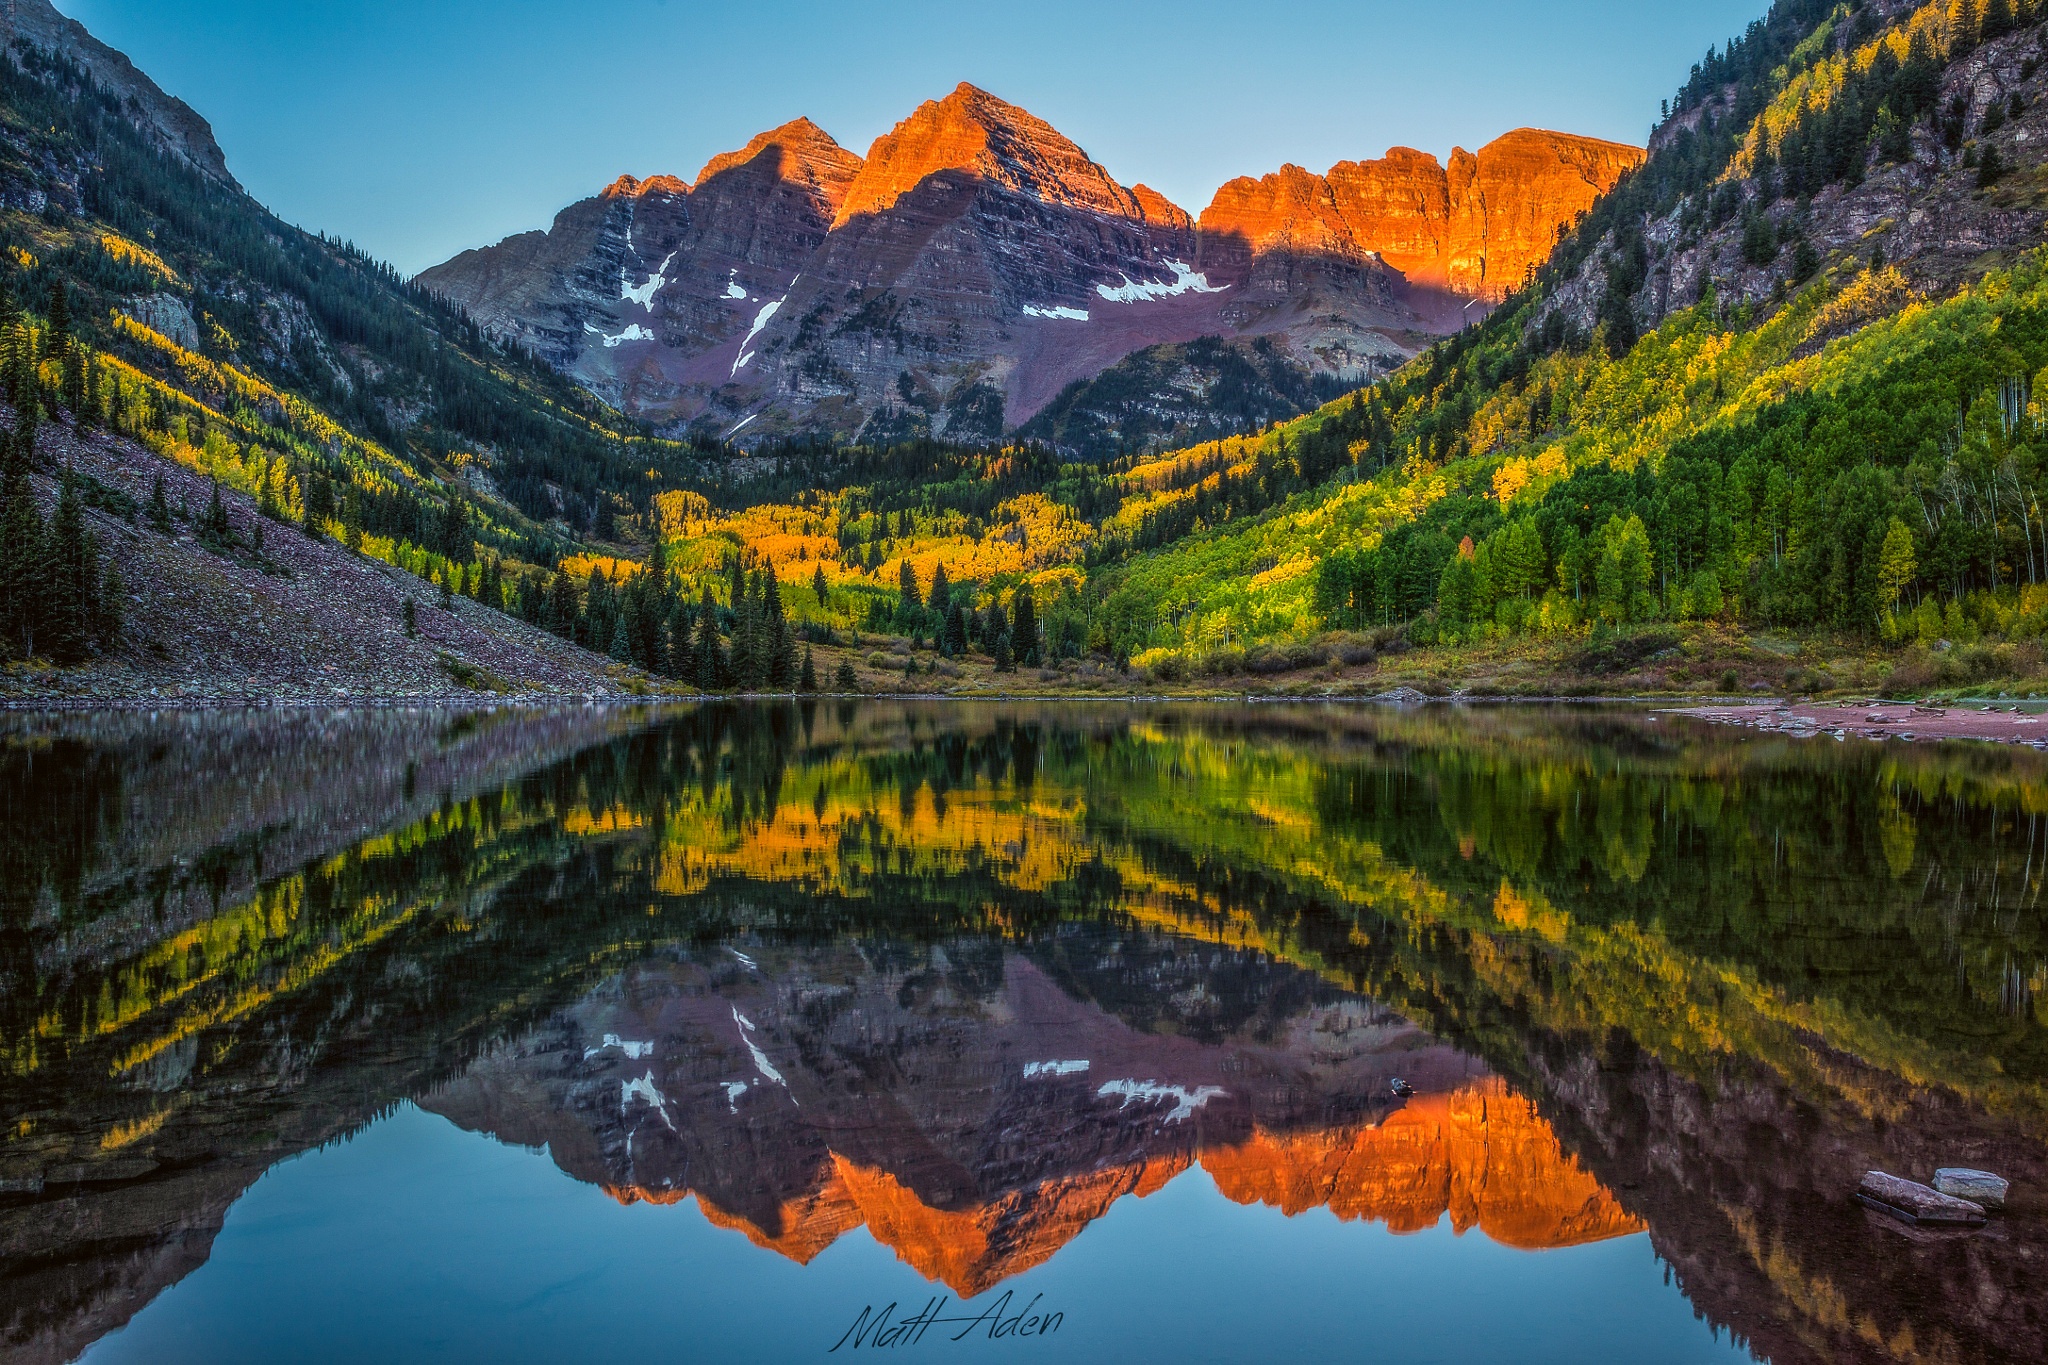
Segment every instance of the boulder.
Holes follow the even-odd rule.
[[[1989,1172],[1966,1168],[1942,1168],[1935,1172],[1934,1188],[1942,1194],[1969,1201],[1985,1208],[2003,1208],[2011,1185],[2007,1180]]]
[[[1948,1195],[1928,1186],[1879,1171],[1869,1171],[1864,1174],[1857,1190],[1856,1198],[1866,1206],[1912,1224],[1936,1226],[1978,1226],[1986,1221],[1982,1207],[1975,1203]]]

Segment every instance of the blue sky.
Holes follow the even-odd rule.
[[[1143,180],[1197,213],[1222,181],[1294,161],[1317,171],[1403,143],[1441,155],[1526,124],[1639,142],[1693,61],[1764,13],[1768,0],[1407,0],[1280,0],[1226,5],[1205,0],[1012,0],[1009,4],[803,0],[54,0],[208,118],[243,184],[289,221],[349,238],[409,272],[513,232],[546,225],[556,210],[624,173],[693,175],[706,159],[792,117],[808,115],[857,152],[917,105],[967,79],[1048,119],[1127,184]]]

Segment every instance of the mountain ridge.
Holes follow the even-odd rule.
[[[965,81],[942,99],[926,101],[857,156],[808,119],[796,119],[710,159],[695,181],[622,178],[601,196],[566,208],[545,235],[519,234],[421,272],[416,281],[465,308],[495,335],[520,341],[602,398],[670,433],[705,430],[752,446],[805,435],[878,442],[912,435],[986,441],[1022,427],[1072,384],[1090,380],[1152,346],[1273,336],[1300,375],[1269,394],[1297,391],[1321,376],[1353,384],[1406,360],[1426,337],[1463,324],[1474,301],[1491,305],[1597,194],[1641,161],[1641,150],[1571,135],[1522,129],[1445,165],[1399,147],[1383,162],[1342,162],[1325,178],[1294,169],[1230,182],[1198,217],[1141,183],[1127,187],[1044,120]],[[729,239],[754,241],[754,250],[720,252],[716,269],[698,268],[706,187],[780,148],[782,160],[749,186],[731,185],[720,207]],[[672,201],[667,231],[638,231],[636,216],[657,182]],[[811,212],[763,226],[770,198],[807,184]],[[1199,415],[1182,405],[1166,428],[1200,429]],[[1516,174],[1541,182],[1530,203],[1515,200]],[[625,217],[613,212],[627,187],[636,209]],[[1418,184],[1404,199],[1392,183],[1405,174]],[[1299,181],[1309,188],[1292,196],[1273,187]],[[598,283],[616,269],[616,298]]]

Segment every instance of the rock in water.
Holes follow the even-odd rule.
[[[1965,1168],[1943,1168],[1936,1171],[1933,1187],[1942,1194],[1969,1201],[1985,1208],[2003,1208],[2011,1185],[2007,1180],[1989,1172]]]
[[[1861,1178],[1856,1197],[1866,1206],[1913,1224],[1926,1225],[1976,1226],[1986,1221],[1983,1211],[1978,1204],[1942,1193],[1928,1186],[1878,1171],[1869,1171]]]

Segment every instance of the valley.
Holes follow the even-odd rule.
[[[41,527],[74,516],[65,602],[15,587],[6,689],[13,697],[264,697],[828,690],[939,692],[2014,695],[2047,691],[2048,555],[2036,379],[2048,370],[2040,239],[2048,218],[2048,49],[2036,7],[1783,2],[1686,80],[1644,153],[1525,129],[1443,162],[1418,152],[1231,181],[1197,217],[1112,174],[1045,122],[970,84],[919,107],[861,156],[799,118],[681,177],[622,178],[554,223],[402,281],[344,245],[284,228],[240,192],[202,121],[34,0],[7,66],[18,186],[8,204],[11,404],[39,408],[21,471]],[[354,638],[404,640],[400,655],[331,650],[249,551],[264,522],[326,562],[381,561],[378,593],[313,593]],[[176,598],[135,591],[177,577],[142,524],[259,575],[201,574]],[[238,609],[281,651],[260,668],[228,646]],[[66,625],[112,567],[124,600]],[[103,76],[137,92],[118,118],[90,93]],[[463,618],[529,652],[519,657],[452,628]],[[82,510],[62,511],[67,467]]]

